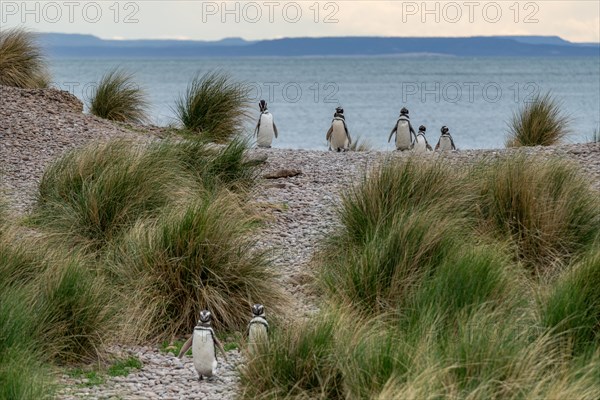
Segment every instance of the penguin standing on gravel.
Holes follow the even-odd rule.
[[[338,152],[347,151],[352,143],[352,140],[345,121],[344,111],[342,107],[337,107],[330,127],[326,135],[326,139],[329,143],[329,149]]]
[[[409,150],[412,148],[416,140],[415,132],[410,122],[409,113],[408,109],[403,107],[400,112],[400,115],[394,127],[389,136],[388,144],[391,140],[395,133],[396,135],[396,141],[395,139],[396,150],[402,151]]]
[[[441,151],[441,152],[453,150],[456,150],[456,147],[453,141],[453,139],[451,135],[447,126],[443,126],[441,129],[441,135],[437,144],[435,148],[436,151]]]
[[[416,137],[413,149],[415,153],[422,153],[433,150],[429,143],[428,142],[425,136],[426,128],[426,127],[422,125],[419,127],[419,131]]]
[[[260,344],[264,344],[268,343],[268,339],[269,325],[266,319],[266,317],[263,304],[256,304],[252,306],[252,318],[249,323],[247,329],[248,347],[249,353],[253,355],[257,353],[257,348]]]
[[[200,318],[197,325],[194,329],[193,335],[189,338],[183,346],[178,356],[180,358],[185,354],[190,347],[192,347],[193,360],[194,366],[199,376],[199,381],[205,377],[209,378],[213,376],[215,372],[218,363],[216,353],[217,345],[226,360],[228,360],[222,345],[216,336],[211,326],[211,314],[207,309],[200,312]]]
[[[258,147],[265,148],[270,148],[272,143],[273,137],[278,138],[278,131],[274,121],[273,115],[268,111],[267,106],[267,102],[264,100],[260,100],[259,107],[261,112],[258,121],[257,125],[254,132],[257,137],[257,143]]]

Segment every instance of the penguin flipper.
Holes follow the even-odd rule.
[[[428,143],[426,143],[426,149],[429,151],[433,151],[433,150],[430,144]]]
[[[392,130],[389,136],[388,142],[389,144],[394,134],[397,130],[397,123]]]
[[[215,335],[214,337],[213,335],[214,341],[214,342],[219,349],[223,355],[225,360],[227,361],[227,357],[226,353],[222,344]]]
[[[193,334],[185,343],[181,349],[180,354],[179,352],[178,358],[182,358],[192,345],[193,341]]]
[[[329,141],[330,141],[333,130],[333,124],[329,129],[326,135],[326,140]]]
[[[451,143],[452,149],[452,150],[456,150],[456,147],[453,141],[452,136],[450,136]]]
[[[345,132],[349,142],[349,144],[352,144],[352,140],[346,124],[345,121],[343,121]]]
[[[435,151],[437,151],[439,149],[440,145],[440,141],[439,139],[435,147]]]
[[[416,140],[416,136],[417,136],[412,125],[409,120],[408,124],[409,126],[410,135],[411,134],[415,142]]]
[[[274,134],[275,138],[278,138],[278,131],[276,126],[274,122],[273,123]]]
[[[258,135],[259,130],[260,126],[261,118],[259,117],[257,124],[255,128],[254,134],[255,136]],[[261,115],[262,117],[262,114]]]

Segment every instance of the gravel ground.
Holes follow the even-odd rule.
[[[342,191],[364,176],[365,171],[390,157],[408,157],[406,153],[384,152],[330,153],[332,152],[274,149],[256,149],[251,151],[253,156],[268,156],[263,175],[281,174],[285,170],[296,170],[297,176],[275,179],[263,179],[254,192],[253,199],[266,213],[266,227],[259,233],[258,246],[270,250],[282,284],[292,299],[292,316],[306,316],[317,310],[317,302],[309,286],[310,261],[315,250],[338,223],[334,208]],[[131,129],[82,114],[82,106],[75,97],[53,90],[22,90],[0,87],[0,170],[4,176],[2,184],[6,191],[10,205],[18,213],[25,212],[32,203],[32,194],[45,166],[53,159],[71,148],[80,146],[92,140],[140,136]],[[65,385],[58,395],[58,399],[223,399],[234,399],[239,380],[236,370],[243,362],[243,356],[236,350],[228,353],[229,362],[221,362],[218,370],[219,380],[198,382],[190,358],[186,358],[181,362],[169,354],[162,354],[153,348],[128,348],[116,346],[112,351],[117,356],[137,355],[143,363],[143,369],[124,378],[109,378],[105,384],[87,388],[80,378],[72,378],[66,375],[60,377],[61,383]],[[515,152],[566,157],[577,162],[595,187],[600,190],[600,144],[579,144],[543,148],[539,147],[514,150],[475,150],[423,155],[432,158],[443,157],[458,165],[467,165],[483,158],[503,157]],[[148,134],[141,138],[147,140]]]

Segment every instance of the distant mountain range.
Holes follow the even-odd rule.
[[[49,55],[53,57],[137,57],[191,58],[204,57],[319,56],[386,56],[427,54],[432,55],[461,56],[506,56],[571,57],[575,56],[592,57],[600,57],[600,43],[573,43],[556,36],[512,36],[432,38],[416,37],[333,37],[311,38],[287,38],[271,40],[249,41],[239,38],[229,38],[217,41],[167,40],[105,40],[92,35],[74,34],[40,33],[40,40]]]

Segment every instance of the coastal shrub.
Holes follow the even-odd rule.
[[[277,286],[274,272],[269,267],[269,261],[264,253],[254,249],[255,242],[250,236],[255,225],[253,220],[240,205],[238,198],[226,192],[213,194],[207,193],[195,201],[172,208],[156,220],[144,220],[139,222],[123,240],[116,252],[115,267],[123,277],[124,290],[138,298],[139,311],[135,314],[143,316],[141,323],[146,337],[168,340],[174,335],[192,332],[201,309],[209,309],[213,314],[215,328],[231,330],[244,328],[247,323],[248,311],[253,303],[269,304],[270,309],[280,310],[284,300]]]
[[[519,111],[513,114],[512,118],[509,123],[509,136],[506,142],[506,147],[537,146],[549,146],[559,143],[569,132],[569,124],[570,118],[565,114],[561,108],[561,104],[552,96],[548,93],[536,96],[531,102],[525,103]]]
[[[323,311],[308,321],[297,322],[289,326],[283,325],[275,326],[270,334],[269,346],[261,348],[262,352],[248,360],[247,364],[241,369],[242,392],[240,398],[249,399],[293,398],[302,399],[345,399],[342,385],[343,383],[337,363],[336,335],[340,329],[341,317],[338,311]]]
[[[183,174],[176,161],[167,157],[156,157],[146,152],[144,146],[121,140],[114,140],[103,144],[93,144],[82,149],[71,151],[53,163],[44,173],[39,186],[31,217],[32,222],[72,244],[87,247],[92,251],[100,249],[132,225],[140,218],[158,213],[159,209],[172,200],[179,197],[186,188],[193,187],[193,183]]]
[[[438,211],[430,211],[417,212],[405,211],[395,216],[392,223],[387,226],[380,226],[367,241],[360,245],[353,246],[348,245],[341,249],[337,246],[346,244],[335,238],[331,240],[320,265],[320,280],[328,296],[343,304],[352,304],[368,312],[383,312],[403,304],[409,294],[422,277],[431,273],[459,248],[456,243],[460,237],[459,223],[457,219],[441,217]]]
[[[556,271],[559,267],[567,265],[572,258],[588,248],[600,232],[600,203],[596,192],[579,169],[565,160],[533,158],[522,155],[516,155],[487,164],[473,174],[473,180],[478,182],[480,193],[477,210],[481,231],[487,231],[500,238],[508,238],[514,245],[517,260],[537,273]]]
[[[0,85],[31,89],[36,88],[46,88],[49,84],[49,76],[45,58],[34,34],[25,30],[18,28],[0,30]]]
[[[98,117],[114,121],[123,122],[142,123],[147,120],[146,110],[148,106],[147,96],[143,89],[138,86],[134,81],[134,75],[119,68],[115,68],[106,73],[100,80],[94,89],[88,105],[90,113]]]
[[[600,292],[598,288],[600,284],[600,249],[593,250],[564,274],[550,291],[548,296],[542,298],[540,302],[542,324],[551,329],[558,335],[563,335],[577,352],[589,349],[594,350],[600,342]]]
[[[248,117],[248,108],[250,88],[246,84],[234,81],[230,75],[219,71],[212,71],[202,75],[196,75],[188,86],[186,92],[177,99],[173,110],[182,126],[192,132],[216,143],[225,143],[241,132]]]

